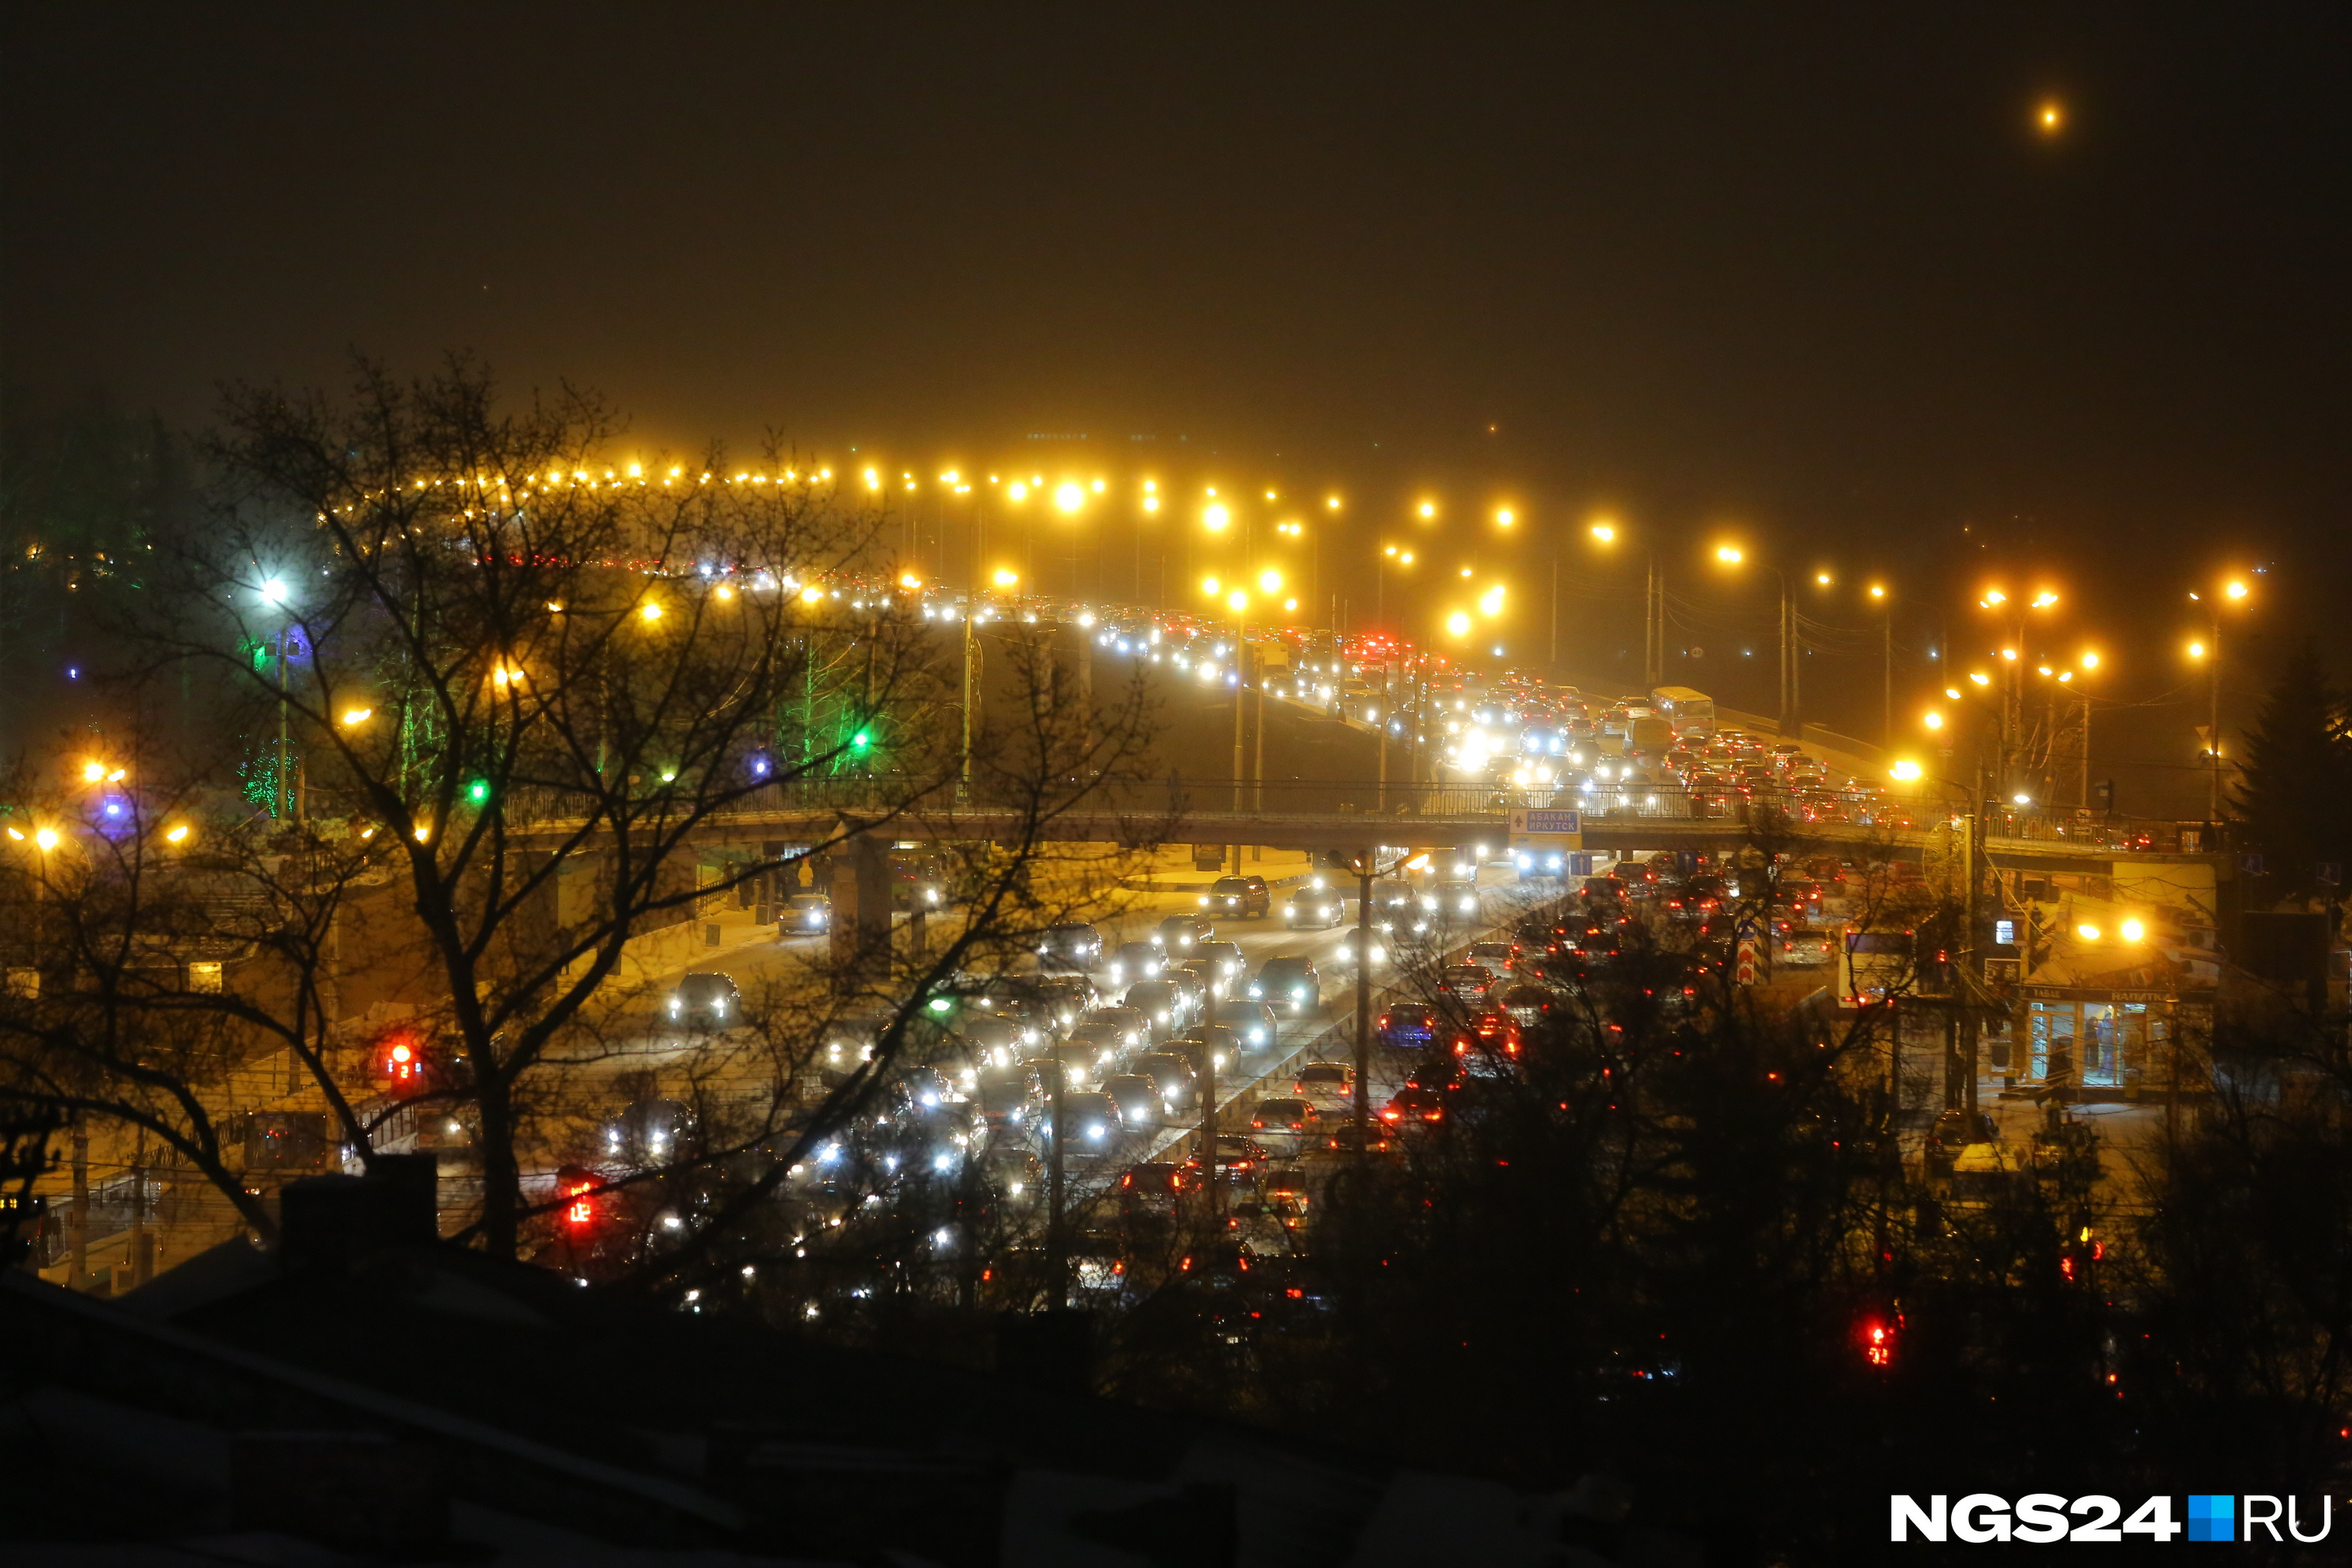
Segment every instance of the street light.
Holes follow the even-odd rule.
[[[1801,725],[1797,714],[1800,701],[1799,643],[1795,603],[1787,574],[1776,565],[1764,564],[1764,569],[1772,572],[1780,590],[1780,711],[1779,726],[1780,734],[1801,736]],[[1744,551],[1736,543],[1727,542],[1717,545],[1714,556],[1718,563],[1738,569],[1747,562]]]
[[[2206,642],[2192,642],[2189,647],[2189,658],[2206,662],[2209,689],[2209,721],[2206,731],[2209,769],[2209,820],[2219,821],[2221,808],[2221,735],[2220,718],[2221,645],[2221,605],[2242,602],[2251,591],[2243,579],[2228,578],[2213,599],[2206,602],[2194,591],[2188,595],[2191,601],[2205,603],[2210,612],[2210,637]]]

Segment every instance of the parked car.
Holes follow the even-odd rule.
[[[1201,906],[1213,916],[1244,919],[1264,918],[1271,913],[1272,893],[1263,878],[1257,875],[1221,876],[1200,899]]]

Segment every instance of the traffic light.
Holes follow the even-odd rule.
[[[1886,1368],[1891,1366],[1901,1323],[1899,1314],[1874,1313],[1864,1316],[1858,1326],[1857,1336],[1866,1363],[1874,1367]]]
[[[470,782],[467,788],[467,798],[470,804],[478,806],[487,803],[491,794],[490,784],[486,780],[478,778]]]
[[[425,1074],[422,1043],[411,1033],[401,1031],[387,1036],[379,1043],[376,1055],[378,1074],[392,1089],[398,1089],[415,1088],[421,1084]]]

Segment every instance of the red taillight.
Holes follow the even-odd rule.
[[[1304,1122],[1298,1121],[1293,1121],[1289,1124],[1291,1131],[1303,1131]]]
[[[1260,1129],[1264,1127],[1263,1120],[1253,1118],[1252,1125],[1254,1130]]]

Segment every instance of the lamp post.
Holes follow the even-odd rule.
[[[1645,544],[1641,548],[1645,563],[1643,681],[1644,688],[1654,688],[1664,680],[1664,585],[1654,549]],[[1618,543],[1622,531],[1617,522],[1604,518],[1589,524],[1588,536],[1602,548],[1612,548]],[[1556,587],[1555,584],[1555,642],[1557,616]]]
[[[1785,737],[1800,734],[1798,713],[1800,699],[1797,662],[1796,613],[1790,581],[1785,572],[1774,564],[1759,563],[1774,575],[1779,591],[1779,733]],[[1738,567],[1747,563],[1746,552],[1738,546],[1727,543],[1717,546],[1714,558],[1727,566]]]
[[[2209,612],[2210,627],[2206,643],[2190,645],[2190,658],[2205,663],[2208,676],[2209,713],[2207,758],[2209,766],[2209,822],[2220,822],[2222,804],[2222,739],[2220,722],[2221,654],[2221,608],[2225,603],[2242,602],[2251,591],[2243,580],[2235,578],[2226,580],[2210,601],[2191,591],[2189,600],[2204,604]]]

